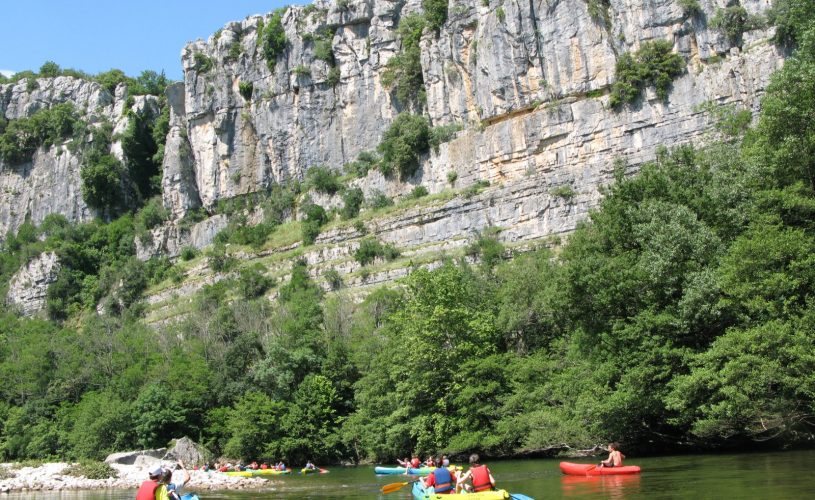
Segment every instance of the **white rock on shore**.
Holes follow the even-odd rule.
[[[157,460],[148,464],[138,462],[132,465],[111,464],[118,472],[120,477],[97,480],[65,475],[61,472],[71,464],[65,463],[47,463],[37,467],[23,467],[16,469],[14,464],[6,463],[0,465],[14,474],[12,478],[0,480],[0,493],[19,491],[114,489],[136,489],[148,476],[148,471],[160,464],[172,468],[175,463]],[[251,478],[233,477],[212,471],[190,470],[191,480],[185,487],[186,491],[254,489],[273,487],[275,482],[260,478]],[[180,480],[180,471],[176,471],[173,477],[176,481]]]

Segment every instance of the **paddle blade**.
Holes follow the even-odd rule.
[[[402,482],[398,483],[392,483],[385,485],[381,488],[381,492],[385,494],[391,493],[397,491],[401,489],[405,486],[412,483],[410,482]]]

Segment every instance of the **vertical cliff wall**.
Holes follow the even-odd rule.
[[[612,0],[598,18],[586,0],[450,1],[447,21],[438,32],[426,28],[421,40],[421,64],[427,100],[424,109],[434,126],[457,122],[470,128],[467,140],[427,159],[413,184],[422,183],[433,191],[441,189],[448,168],[489,180],[508,180],[527,170],[552,170],[555,164],[586,172],[586,162],[601,157],[609,164],[617,153],[634,165],[652,156],[654,144],[670,145],[691,140],[709,125],[696,109],[701,102],[732,103],[755,110],[768,76],[781,62],[780,54],[766,42],[767,31],[748,32],[738,47],[706,23],[726,1],[700,1],[704,14],[688,15],[675,0]],[[375,149],[386,127],[404,107],[381,82],[388,61],[400,52],[401,42],[396,30],[401,18],[423,9],[419,1],[351,0],[346,2],[318,1],[312,5],[287,7],[281,18],[288,44],[271,69],[262,51],[262,30],[269,16],[257,16],[228,24],[207,40],[191,43],[183,49],[184,91],[171,93],[179,124],[184,123],[187,141],[174,140],[167,146],[164,204],[178,216],[199,204],[211,209],[216,201],[303,176],[306,169],[319,163],[338,170],[362,151]],[[602,95],[613,81],[617,57],[655,39],[668,40],[688,63],[687,73],[676,82],[668,100],[656,99],[651,91],[643,101],[619,111],[611,110]],[[329,38],[334,63],[316,57],[317,40]],[[746,0],[741,4],[755,14],[769,8],[770,0]],[[406,189],[395,182],[382,187],[396,195]],[[340,78],[331,82],[332,66]],[[543,106],[549,112],[534,114]]]

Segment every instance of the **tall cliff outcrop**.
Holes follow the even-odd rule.
[[[63,214],[70,222],[85,222],[98,215],[83,199],[81,173],[84,148],[95,139],[93,131],[106,122],[113,127],[114,138],[127,128],[129,118],[125,112],[127,104],[135,111],[148,107],[154,108],[156,99],[152,96],[137,96],[131,103],[127,102],[126,87],[121,84],[113,95],[99,83],[69,76],[62,76],[54,78],[29,78],[10,84],[0,85],[0,115],[7,121],[29,118],[39,111],[46,110],[63,103],[70,103],[89,133],[75,134],[46,147],[37,148],[32,157],[20,163],[10,164],[0,159],[0,242],[9,231],[15,232],[26,220],[38,225],[48,214]],[[110,144],[110,152],[120,160],[124,160],[121,144],[117,139]]]
[[[405,110],[427,114],[433,126],[457,123],[464,127],[454,138],[422,158],[419,171],[407,179],[387,178],[377,171],[349,182],[369,195],[378,190],[398,199],[419,184],[442,197],[354,225],[342,223],[318,236],[316,246],[302,249],[295,243],[255,253],[240,252],[240,259],[261,262],[272,276],[284,276],[293,257],[306,259],[316,278],[331,268],[341,273],[346,285],[363,287],[399,278],[416,265],[434,265],[443,254],[460,251],[482,230],[498,226],[503,243],[520,248],[572,231],[600,201],[600,187],[610,182],[615,159],[627,164],[629,171],[654,158],[659,148],[709,140],[712,120],[704,104],[727,105],[756,112],[770,76],[783,62],[783,54],[768,41],[773,29],[751,29],[734,41],[707,24],[716,11],[731,5],[724,0],[700,1],[701,11],[688,13],[674,0],[549,0],[526,2],[450,2],[447,20],[438,32],[425,28],[419,44],[425,104],[400,103],[382,82],[389,61],[403,50],[397,28],[401,18],[423,10],[418,1],[352,0],[291,7],[281,14],[287,45],[271,67],[263,56],[261,33],[270,16],[254,16],[228,25],[207,40],[191,43],[181,52],[185,73],[184,91],[170,95],[179,130],[165,157],[164,202],[178,218],[197,205],[212,210],[220,200],[303,177],[306,170],[317,164],[339,170],[363,151],[374,150],[394,117]],[[636,102],[613,110],[608,100],[618,58],[652,40],[666,40],[686,63],[686,70],[673,81],[666,99],[649,87]],[[191,267],[185,285],[151,295],[152,319],[170,317],[173,300],[221,277],[201,263]],[[362,266],[351,257],[366,234],[398,246],[404,254],[400,261],[372,268]],[[142,249],[142,255],[175,254],[183,245],[209,243],[169,227],[156,231],[153,247]],[[770,0],[744,0],[740,4],[754,16],[770,7]],[[342,206],[338,196],[328,197],[312,192],[312,198],[325,207]],[[320,41],[330,40],[332,58],[319,54]],[[490,184],[479,193],[461,188]]]
[[[551,170],[557,165],[586,171],[594,157],[608,164],[614,156],[626,157],[633,165],[653,155],[652,145],[685,142],[700,134],[708,123],[696,108],[701,102],[734,103],[755,110],[769,73],[779,65],[782,57],[766,43],[764,30],[746,33],[739,48],[705,22],[727,1],[701,1],[702,14],[686,14],[676,0],[611,0],[604,11],[601,0],[548,0],[525,2],[450,2],[447,21],[438,32],[426,28],[421,39],[421,65],[427,101],[426,112],[434,126],[456,122],[484,131],[471,131],[463,145],[452,143],[445,154],[431,156],[412,183],[424,183],[432,192],[444,187],[445,170],[479,171],[478,177],[497,181],[511,174],[506,170]],[[375,149],[388,123],[405,108],[381,82],[388,61],[400,52],[399,20],[422,9],[419,1],[352,0],[343,2],[317,1],[313,5],[288,7],[282,17],[287,43],[271,70],[263,53],[261,32],[269,17],[257,16],[229,24],[207,40],[191,43],[183,49],[184,91],[172,93],[173,111],[184,111],[188,142],[174,141],[165,163],[164,202],[177,216],[200,203],[211,210],[219,200],[302,176],[310,166],[322,164],[338,170],[362,151]],[[653,39],[669,40],[689,64],[687,73],[676,82],[667,102],[650,94],[641,102],[620,112],[609,110],[606,98],[586,99],[587,95],[602,94],[614,80],[617,57]],[[741,5],[757,14],[769,7],[770,0],[746,0]],[[331,58],[317,57],[320,40],[330,40]],[[339,80],[330,79],[335,64]],[[533,113],[543,105],[549,113]]]

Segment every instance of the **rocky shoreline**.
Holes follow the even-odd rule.
[[[12,477],[0,480],[0,493],[19,492],[108,489],[136,489],[148,476],[149,466],[141,464],[110,464],[118,473],[118,478],[92,479],[63,474],[63,472],[71,463],[61,463],[47,463],[34,467],[20,467],[10,463],[0,464],[0,468],[5,469]],[[191,478],[184,490],[190,492],[210,490],[234,490],[267,488],[275,485],[277,481],[258,478],[231,477],[214,471],[189,470]],[[174,466],[174,462],[162,461],[163,465],[169,467]],[[180,480],[179,472],[175,471],[174,480]]]

